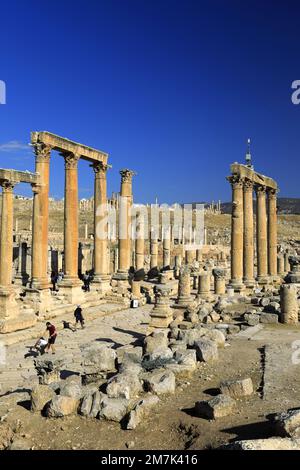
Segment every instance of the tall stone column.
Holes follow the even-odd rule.
[[[121,179],[121,186],[119,208],[119,263],[118,276],[119,280],[128,280],[128,273],[131,263],[131,238],[132,240],[131,231],[131,207],[133,202],[132,187],[132,178],[135,174],[133,171],[126,169],[120,171]]]
[[[42,143],[35,143],[34,148],[36,157],[35,166],[35,170],[39,175],[39,185],[33,185],[34,199],[33,198],[32,242],[32,258],[31,281],[31,287],[38,290],[49,289],[50,285],[47,272],[48,262],[48,238],[49,204],[49,172],[51,147]]]
[[[239,177],[231,176],[228,179],[232,187],[232,207],[231,230],[231,276],[230,285],[237,291],[242,290],[244,286],[242,281],[243,277],[243,182]]]
[[[285,271],[284,270],[284,257],[282,253],[279,253],[277,256],[277,271],[278,275],[283,276]]]
[[[225,271],[222,269],[213,269],[214,282],[214,286],[215,294],[218,295],[224,295],[226,291],[225,278]]]
[[[284,254],[284,270],[287,274],[289,272],[291,268],[290,266],[289,257],[290,255],[287,249],[286,252]]]
[[[60,291],[63,293],[70,303],[80,303],[83,297],[83,292],[81,287],[81,283],[78,277],[78,254],[79,250],[78,237],[78,167],[79,155],[63,152],[62,155],[65,160],[65,186],[64,209],[64,278],[61,283]]]
[[[103,293],[109,290],[110,285],[109,266],[109,262],[107,254],[108,244],[108,216],[107,193],[107,172],[109,165],[103,162],[97,162],[92,165],[94,172],[94,239],[94,276],[93,283],[97,284]]]
[[[290,284],[283,284],[280,289],[280,305],[281,309],[280,320],[281,323],[296,324],[298,323],[298,315],[299,309],[297,295],[297,286]]]
[[[5,326],[1,324],[3,320],[16,316],[19,310],[15,298],[14,291],[12,285],[13,248],[13,192],[14,184],[7,181],[1,181],[2,191],[2,213],[1,220],[0,243],[0,332],[5,332]]]
[[[171,243],[170,234],[171,236],[170,230],[170,226],[169,228],[164,230],[163,247],[163,267],[166,268],[170,268],[171,256],[170,257],[171,251]]]
[[[267,247],[267,224],[266,201],[266,187],[258,184],[255,188],[256,193],[257,205],[257,212],[256,216],[257,222],[256,221],[257,229],[257,279],[260,284],[265,284],[269,281],[268,274]]]
[[[199,275],[198,293],[196,297],[208,300],[211,296],[210,291],[210,284],[211,274],[207,272],[204,272]]]
[[[135,255],[136,253],[135,262],[136,270],[140,270],[144,269],[145,251],[145,229],[144,218],[142,213],[138,213],[137,216],[136,234],[135,249]]]
[[[253,182],[246,179],[243,186],[244,215],[244,235],[243,242],[244,246],[243,261],[243,276],[244,284],[248,287],[253,287],[255,282],[254,279],[254,251],[253,240],[254,236],[253,229]]]
[[[277,201],[276,190],[270,189],[268,191],[268,273],[274,280],[277,276]]]
[[[151,230],[150,249],[150,267],[151,269],[159,267],[158,266],[158,241],[157,236],[154,229]]]

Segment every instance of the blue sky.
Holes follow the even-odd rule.
[[[299,197],[298,180],[300,168],[300,107],[291,103],[291,83],[300,77],[300,3],[293,0],[238,1],[234,0],[61,0],[11,0],[1,4],[0,40],[1,44],[0,77],[7,85],[7,105],[0,105],[0,167],[34,170],[34,158],[26,146],[32,130],[47,130],[108,152],[113,169],[108,174],[108,192],[119,191],[119,169],[125,166],[139,173],[134,179],[134,195],[137,202],[154,202],[156,195],[161,203],[186,202],[217,199],[230,200],[230,188],[224,177],[229,173],[229,163],[244,160],[246,138],[251,137],[255,169],[277,179],[283,196]],[[54,153],[51,164],[51,195],[62,198],[64,183],[63,160]],[[80,162],[79,185],[80,197],[90,197],[93,191],[93,172],[85,162]],[[15,192],[29,194],[29,189],[20,186]]]

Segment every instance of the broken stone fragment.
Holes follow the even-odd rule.
[[[30,399],[31,403],[30,407],[33,412],[39,411],[43,411],[45,407],[52,399],[56,397],[55,393],[49,386],[45,385],[37,385],[31,390],[30,395]]]
[[[213,341],[209,339],[203,338],[201,340],[197,341],[194,343],[194,347],[196,351],[198,361],[207,362],[213,361],[218,359],[218,348],[216,342]]]
[[[136,428],[142,421],[159,402],[160,401],[158,397],[156,396],[148,396],[139,401],[131,411],[129,415],[127,424],[126,428],[131,430]]]
[[[208,401],[202,401],[196,402],[195,407],[195,412],[197,416],[202,417],[209,419],[215,419],[224,417],[229,415],[233,413],[236,404],[235,400],[228,396],[220,394]]]
[[[253,384],[251,378],[245,378],[247,379],[235,380],[231,380],[222,382],[220,386],[220,390],[222,394],[227,395],[233,398],[238,398],[246,396],[250,396],[253,392]]]
[[[79,404],[79,400],[71,397],[65,396],[57,396],[51,400],[48,404],[45,412],[47,417],[52,418],[58,418],[70,415],[76,412]]]
[[[293,410],[277,414],[274,419],[274,430],[276,434],[283,437],[287,437],[300,438],[300,409],[295,409],[297,410]]]
[[[160,369],[148,374],[144,379],[145,390],[154,393],[158,395],[171,394],[175,392],[175,376],[173,372],[168,370]]]
[[[104,419],[110,421],[120,422],[124,418],[128,411],[130,404],[129,400],[117,398],[111,398],[104,396],[102,400],[99,415],[99,419]]]

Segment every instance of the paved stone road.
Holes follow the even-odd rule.
[[[57,353],[56,357],[63,357],[68,369],[76,372],[80,372],[81,353],[80,346],[87,345],[95,341],[110,345],[114,348],[120,347],[126,345],[133,344],[145,334],[149,320],[149,313],[154,306],[148,305],[136,309],[120,310],[120,305],[114,305],[108,304],[97,307],[93,307],[83,314],[87,319],[85,330],[79,329],[75,332],[67,329],[61,330],[59,332],[56,345]],[[18,388],[27,388],[33,385],[37,378],[34,367],[34,356],[28,356],[29,348],[42,333],[45,325],[40,323],[34,329],[36,335],[34,339],[28,334],[28,339],[22,339],[22,335],[20,335],[20,342],[6,347],[6,365],[0,365],[0,395]],[[52,321],[55,325],[61,327],[62,321],[60,317]],[[67,318],[64,315],[64,319],[69,321],[73,317]],[[97,311],[102,315],[97,318]],[[53,357],[50,353],[48,357]]]

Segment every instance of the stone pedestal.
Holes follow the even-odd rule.
[[[280,321],[281,323],[294,324],[298,324],[298,313],[299,309],[297,297],[297,287],[293,285],[287,284],[283,284],[280,289],[280,304],[281,308]]]
[[[173,312],[170,306],[170,288],[167,286],[161,286],[157,287],[155,295],[155,305],[153,309],[150,314],[150,318],[149,329],[158,328],[168,328],[170,324],[173,320]]]
[[[284,265],[284,256],[282,254],[278,254],[277,257],[277,271],[278,275],[283,276],[285,272]]]
[[[225,278],[225,271],[221,269],[215,269],[213,270],[214,282],[214,286],[215,294],[218,295],[224,295],[226,291]]]
[[[139,299],[141,296],[141,282],[139,281],[134,281],[134,279],[131,283],[131,287],[132,297],[135,299]]]
[[[199,282],[198,293],[197,297],[203,299],[208,299],[211,297],[210,288],[210,281],[211,277],[210,273],[201,273],[199,276]]]
[[[178,295],[177,304],[179,307],[186,308],[192,303],[194,299],[191,295],[191,278],[190,269],[186,266],[181,268],[179,277],[178,290]]]
[[[289,265],[291,268],[291,270],[286,277],[286,282],[291,283],[300,283],[300,256],[289,256]]]

